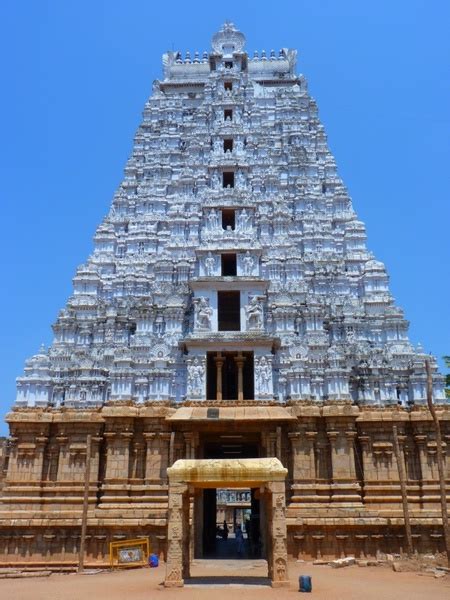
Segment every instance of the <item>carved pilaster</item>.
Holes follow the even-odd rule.
[[[418,448],[422,477],[423,482],[429,481],[433,479],[433,475],[429,460],[427,449],[427,435],[421,434],[415,434],[414,438]]]
[[[315,481],[316,475],[315,469],[314,446],[315,440],[317,436],[316,432],[307,431],[309,432],[292,432],[288,434],[292,446],[293,466],[293,478],[295,484],[301,481]]]
[[[357,434],[352,430],[337,429],[335,430],[328,430],[327,433],[331,448],[332,478],[333,485],[332,502],[361,502],[360,485],[356,477],[354,446],[354,439]]]
[[[287,566],[287,534],[286,523],[285,486],[284,482],[272,482],[267,485],[270,492],[268,500],[270,504],[269,517],[269,528],[271,536],[270,552],[268,558],[268,566],[269,576],[272,580],[272,587],[284,587],[289,585]]]
[[[184,578],[188,576],[189,551],[187,548],[187,561],[186,556],[185,540],[188,534],[189,514],[189,503],[186,497],[188,488],[186,484],[170,484],[169,491],[168,534],[168,545],[166,569],[166,573],[164,585],[167,587],[182,587],[184,584]]]
[[[130,456],[130,442],[133,435],[131,432],[107,432],[103,435],[107,441],[107,456],[105,481],[128,480],[129,476]]]

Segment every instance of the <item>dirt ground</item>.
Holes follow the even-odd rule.
[[[321,600],[450,600],[450,575],[437,579],[428,574],[408,573],[396,573],[389,566],[366,567],[352,566],[340,569],[333,569],[328,566],[315,566],[310,563],[299,563],[293,562],[289,564],[290,587],[273,589],[267,585],[266,568],[263,561],[194,561],[191,583],[180,589],[165,589],[162,585],[166,566],[162,565],[155,569],[148,568],[80,575],[76,574],[64,575],[54,574],[47,578],[0,579],[0,600],[153,600],[159,598],[163,600],[211,600],[213,594],[215,600],[229,600],[238,594],[239,600],[292,599],[298,592],[298,576],[302,575],[312,575],[313,591],[311,597]]]

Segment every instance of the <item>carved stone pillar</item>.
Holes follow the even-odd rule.
[[[192,449],[192,441],[193,433],[191,432],[186,432],[182,435],[184,435],[185,445],[185,458],[187,459],[191,459]]]
[[[31,557],[32,554],[31,549],[32,543],[36,535],[32,534],[24,534],[22,537],[24,541],[25,556],[26,560],[27,558]]]
[[[18,480],[18,444],[18,437],[10,435],[9,439],[10,451],[7,474],[6,475],[6,482]]]
[[[421,469],[423,483],[433,480],[433,474],[427,449],[427,435],[423,434],[417,434],[414,436],[419,452],[419,457]]]
[[[8,534],[6,534],[0,538],[3,543],[3,546],[2,553],[4,556],[4,560],[8,562],[9,556],[9,550],[10,548],[11,534],[6,533]]]
[[[222,372],[224,361],[225,360],[220,351],[214,359],[216,366],[216,400],[222,400],[223,395],[222,394]]]
[[[362,452],[362,458],[364,477],[365,482],[375,479],[373,472],[373,462],[370,451],[370,437],[367,435],[359,435],[358,439]]]
[[[56,537],[56,534],[52,533],[44,533],[43,536],[45,550],[44,551],[44,555],[48,558],[50,558],[52,554],[52,546]]]
[[[238,356],[234,358],[237,366],[238,372],[238,376],[237,380],[238,386],[238,402],[242,402],[244,398],[243,387],[243,369],[246,358],[242,356],[242,352],[238,352]]]
[[[336,534],[337,546],[337,553],[339,558],[343,558],[346,557],[346,544],[348,540],[349,536],[348,534]]]
[[[164,585],[167,587],[182,587],[184,584],[184,578],[189,576],[188,570],[189,556],[189,551],[187,548],[187,557],[182,554],[186,554],[185,541],[188,536],[188,532],[186,531],[189,527],[189,504],[187,492],[188,488],[186,484],[171,483],[169,487],[168,533],[168,549],[167,556],[166,573]]]
[[[356,478],[355,459],[353,441],[356,435],[356,431],[339,429],[339,430],[326,431],[331,445],[332,473],[333,490],[331,502],[361,502],[360,484],[358,483]]]
[[[276,457],[276,448],[277,436],[276,432],[268,432],[267,437],[267,456],[270,457]]]
[[[66,557],[66,547],[68,538],[67,533],[68,532],[62,531],[60,535],[60,551],[61,561],[64,562]]]
[[[34,459],[32,462],[30,472],[30,481],[42,481],[43,473],[44,457],[44,453],[47,441],[47,437],[40,436],[35,438],[35,448]]]
[[[159,435],[161,459],[160,472],[161,482],[167,483],[167,469],[173,462],[173,452],[174,451],[170,452],[170,447],[174,442],[174,432],[170,433],[160,433]]]
[[[366,534],[356,534],[355,537],[356,542],[359,547],[357,551],[358,551],[358,554],[359,558],[366,558],[368,555],[367,549],[367,545],[368,535]]]
[[[102,437],[97,436],[92,438],[90,475],[90,480],[91,484],[99,482],[100,458],[100,445],[102,441]]]
[[[302,556],[303,546],[305,538],[305,534],[296,534],[292,537],[297,544],[297,560],[301,560]]]
[[[145,461],[144,476],[146,484],[159,479],[160,473],[161,455],[158,450],[156,442],[156,433],[152,432],[145,432],[143,435],[145,442]]]
[[[132,455],[132,459],[130,477],[134,480],[140,480],[144,478],[143,471],[143,467],[142,454],[144,450],[144,443],[138,441],[132,442],[132,450],[131,448]]]
[[[133,435],[131,432],[123,432],[119,433],[113,432],[107,432],[103,435],[107,440],[107,455],[105,480],[109,481],[122,480],[128,480],[129,475],[130,453],[130,441]]]
[[[44,457],[44,451],[46,446],[47,438],[36,434],[30,439],[26,431],[22,437],[22,432],[18,432],[18,436],[11,436],[10,440],[11,444],[11,450],[9,462],[7,480],[16,482],[41,481],[43,477]]]
[[[184,432],[185,446],[185,459],[195,459],[196,452],[196,448],[198,445],[198,432]]]
[[[288,434],[291,441],[293,461],[293,478],[294,482],[315,480],[316,475],[315,470],[314,443],[317,436],[317,432],[292,432]]]
[[[293,432],[288,434],[291,443],[292,451],[292,466],[294,501],[302,501],[315,500],[316,496],[315,483],[316,485],[316,473],[314,449],[314,444],[317,436],[317,432],[311,431]]]
[[[322,542],[324,538],[324,534],[314,534],[310,536],[312,537],[315,548],[315,553],[316,559],[321,559],[322,557]]]
[[[56,441],[58,445],[58,456],[57,481],[60,482],[65,480],[69,468],[68,463],[69,456],[68,445],[68,436],[61,434],[56,437]]]
[[[58,464],[59,458],[59,445],[54,443],[50,443],[47,448],[44,463],[43,481],[56,481],[57,477]]]
[[[146,446],[145,465],[145,481],[147,484],[152,483],[160,483],[166,479],[166,470],[168,466],[169,458],[169,448],[170,434],[164,433],[144,432],[144,437]]]
[[[95,535],[96,545],[96,558],[101,561],[105,559],[106,554],[105,547],[107,536],[103,534],[97,534],[99,535]]]
[[[72,554],[76,556],[78,554],[80,535],[77,533],[75,533],[70,536],[72,541]]]
[[[276,481],[268,484],[270,494],[268,494],[270,506],[269,515],[269,530],[271,539],[270,550],[268,557],[269,569],[269,576],[272,580],[272,587],[281,587],[289,586],[287,567],[287,534],[285,510],[285,482]]]

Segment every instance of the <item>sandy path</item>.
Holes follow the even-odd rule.
[[[313,594],[308,597],[320,600],[438,600],[450,600],[450,576],[440,579],[413,573],[396,573],[387,567],[370,567],[362,568],[354,566],[336,570],[326,566],[314,566],[310,564],[299,564],[294,562],[289,565],[291,584],[288,589],[275,589],[262,585],[256,587],[237,584],[224,587],[213,587],[206,585],[187,586],[183,589],[165,589],[160,585],[164,577],[164,566],[154,569],[144,569],[87,575],[53,575],[49,578],[12,580],[0,579],[0,600],[151,600],[158,598],[169,600],[179,599],[200,600],[238,600],[291,599],[298,595],[298,575],[309,574],[313,579]],[[192,575],[198,578],[214,575],[230,578],[241,574],[258,578],[265,575],[264,567],[258,566],[242,566],[237,570],[229,565],[210,562],[205,566],[200,560],[192,570]]]

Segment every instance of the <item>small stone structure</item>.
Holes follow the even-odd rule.
[[[193,495],[195,488],[244,487],[258,487],[266,502],[267,527],[269,532],[268,557],[268,574],[274,588],[289,584],[287,573],[287,544],[285,488],[285,479],[288,471],[277,458],[180,460],[168,469],[169,485],[169,509],[168,544],[165,587],[180,587],[189,576],[190,537],[189,508],[189,496]]]

